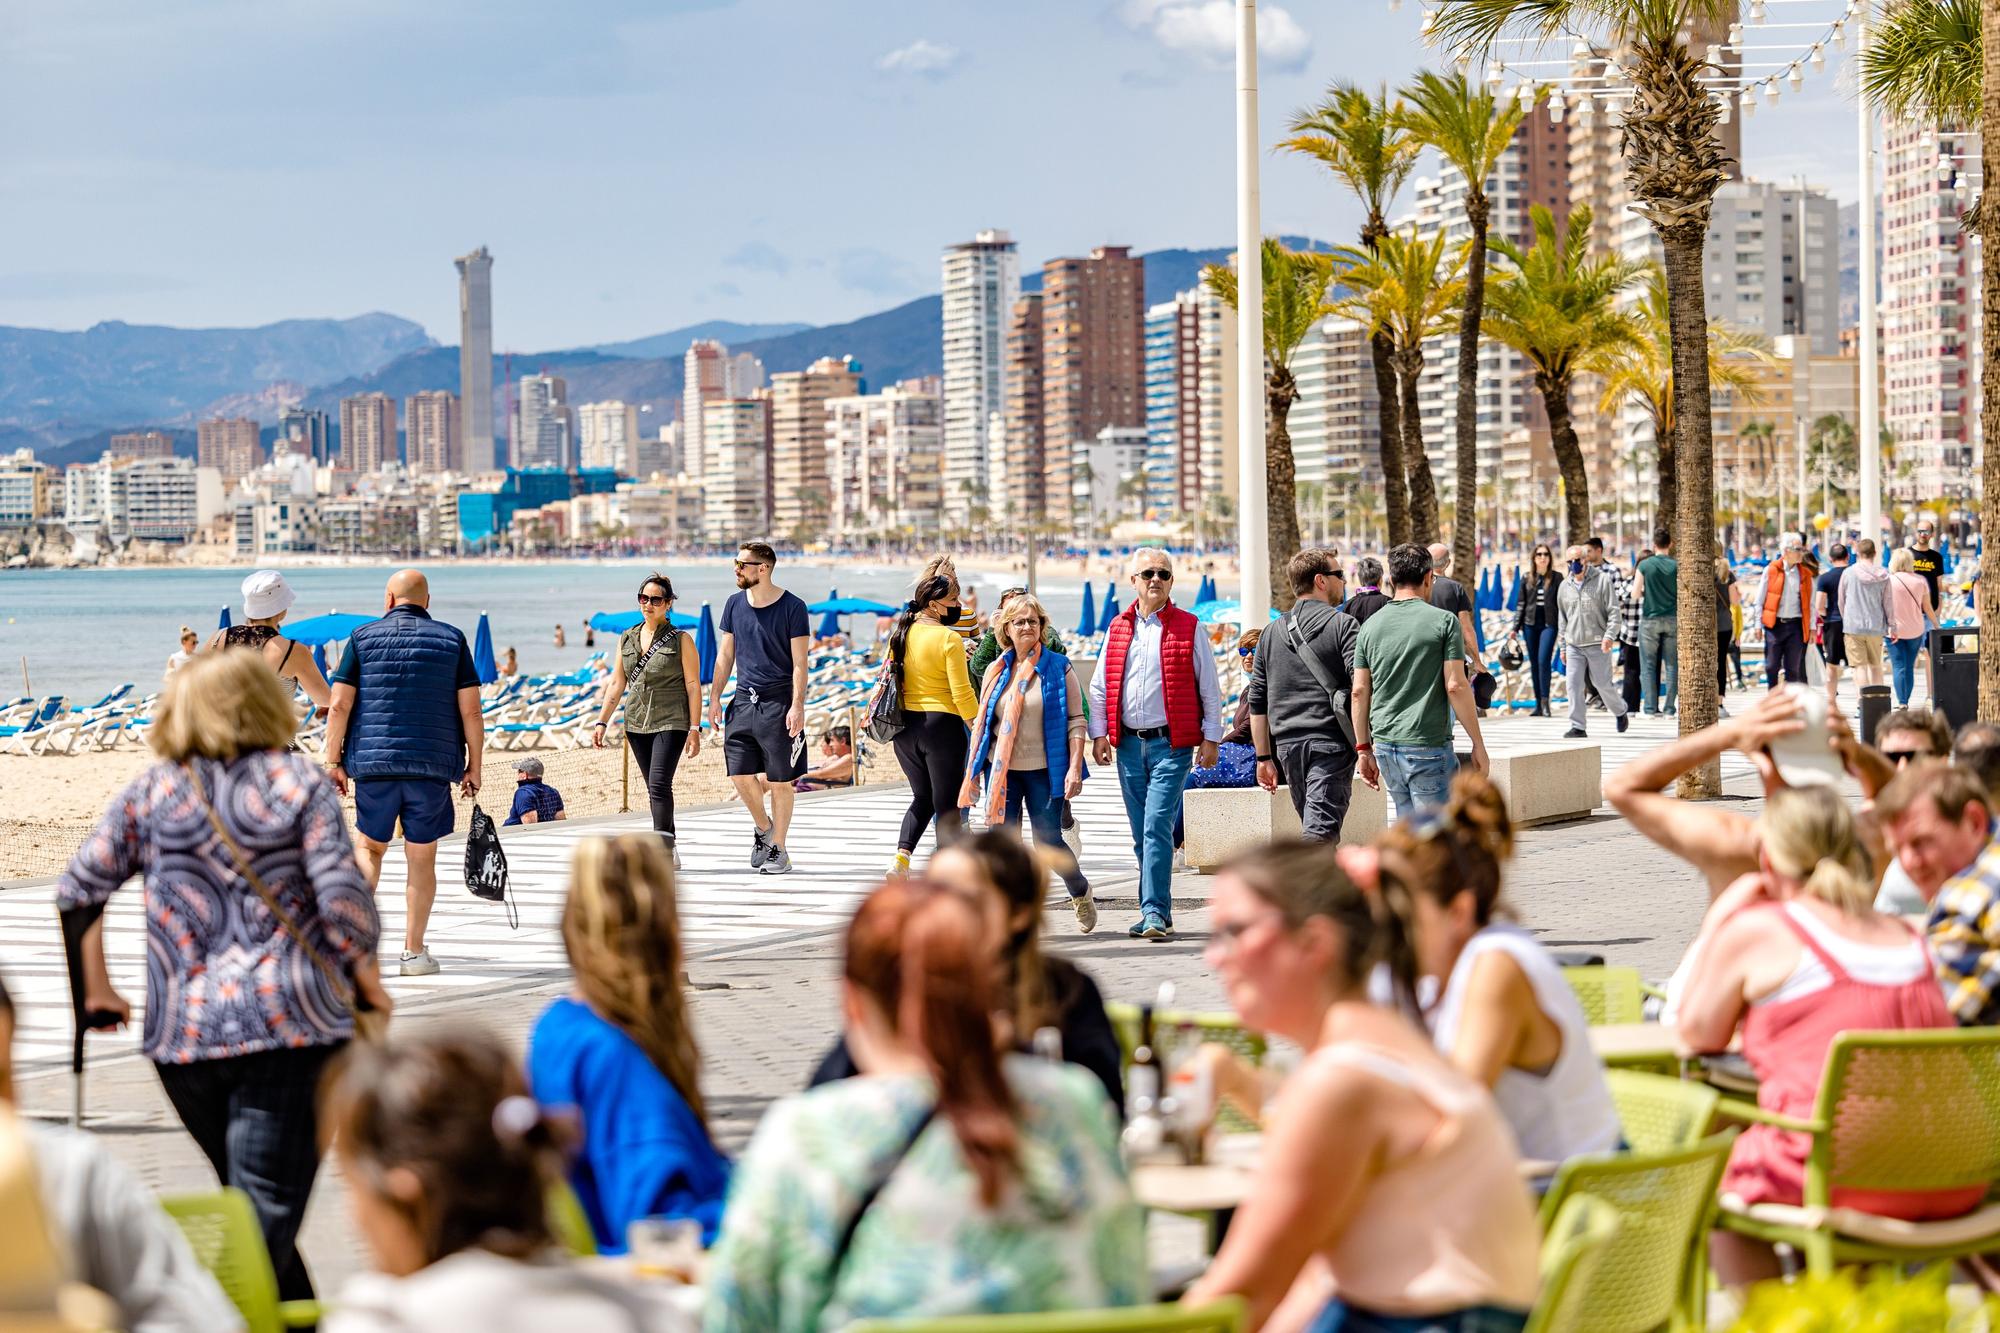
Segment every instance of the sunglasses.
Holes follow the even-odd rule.
[[[1932,757],[1929,751],[1900,749],[1882,751],[1883,757],[1892,763],[1898,766]]]
[[[755,568],[759,568],[766,567],[765,562],[753,560],[746,560],[738,559],[733,562],[736,569]]]
[[[1136,577],[1143,580],[1152,581],[1164,581],[1171,582],[1173,578],[1172,571],[1154,568],[1138,571]]]
[[[666,597],[640,593],[637,599],[639,604],[643,606],[652,605],[667,605],[670,599]]]
[[[1324,576],[1345,581],[1345,572],[1341,569],[1336,567],[1326,571]]]

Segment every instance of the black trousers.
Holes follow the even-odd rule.
[[[1337,843],[1351,799],[1353,775],[1359,758],[1354,750],[1334,740],[1314,739],[1276,744],[1273,758],[1291,793],[1296,812],[1300,817],[1305,840]]]
[[[156,1065],[161,1084],[178,1117],[210,1162],[221,1184],[243,1190],[251,1198],[275,1267],[280,1300],[311,1300],[315,1292],[296,1242],[321,1158],[317,1113],[319,1084],[328,1062],[343,1048],[343,1044],[276,1050],[223,1059]]]
[[[937,846],[943,846],[957,838],[962,821],[957,803],[968,760],[969,733],[963,720],[956,713],[904,712],[905,728],[894,738],[893,747],[899,764],[912,787],[912,801],[902,820],[898,846],[900,851],[913,852],[934,818],[937,826]]]
[[[1641,648],[1636,644],[1622,644],[1620,650],[1622,669],[1621,691],[1629,714],[1636,714],[1640,711],[1641,679]]]
[[[1802,683],[1806,682],[1805,663],[1806,648],[1802,618],[1779,619],[1765,634],[1765,671],[1768,688],[1774,689],[1778,685],[1781,667],[1784,681]]]
[[[1717,631],[1716,669],[1718,684],[1718,693],[1726,693],[1728,686],[1728,673],[1733,635],[1731,630],[1722,629]]]
[[[654,828],[670,847],[676,841],[673,780],[685,747],[688,732],[684,730],[668,730],[656,733],[626,732],[634,758],[644,779]]]

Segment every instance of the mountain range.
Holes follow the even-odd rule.
[[[94,458],[111,431],[146,426],[186,428],[199,418],[220,413],[246,415],[270,424],[281,406],[296,401],[337,414],[341,397],[376,390],[401,400],[420,390],[459,388],[458,348],[438,345],[416,323],[377,312],[344,320],[290,320],[253,329],[188,330],[105,322],[81,333],[0,327],[0,452],[27,445],[49,462]],[[941,371],[941,296],[930,295],[844,323],[829,325],[711,321],[628,341],[495,357],[496,429],[503,430],[508,379],[537,371],[563,376],[572,404],[614,398],[642,406],[648,431],[675,415],[683,381],[683,354],[696,338],[715,338],[758,357],[770,373],[803,369],[822,356],[853,356],[871,388]],[[1151,306],[1197,284],[1203,266],[1225,260],[1233,248],[1167,249],[1146,253],[1145,302]],[[1039,290],[1039,271],[1023,275],[1024,290]],[[1319,242],[1286,236],[1294,248],[1322,248]]]

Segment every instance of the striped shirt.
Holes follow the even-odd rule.
[[[1989,1026],[2000,1022],[2000,819],[1989,830],[1989,841],[1972,864],[1945,882],[1933,902],[1926,925],[1926,934],[1947,1005],[1962,1026]]]

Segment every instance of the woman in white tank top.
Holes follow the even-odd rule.
[[[1623,1134],[1601,1067],[1589,1041],[1587,1018],[1555,959],[1530,935],[1513,923],[1499,919],[1502,862],[1512,853],[1513,829],[1498,789],[1480,773],[1461,769],[1445,806],[1418,812],[1389,829],[1379,841],[1382,872],[1403,883],[1415,903],[1417,969],[1439,991],[1424,1016],[1438,1049],[1465,1074],[1491,1088],[1525,1158],[1554,1162],[1582,1154],[1616,1151]]]

